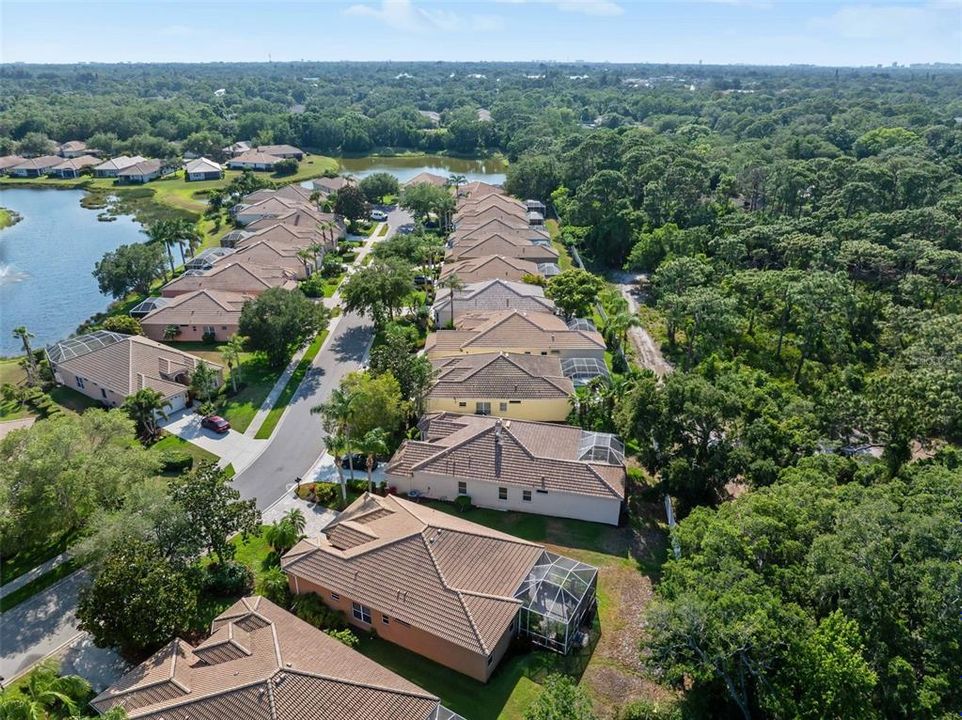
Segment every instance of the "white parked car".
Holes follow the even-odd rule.
[[[381,210],[373,210],[370,214],[370,218],[375,221],[382,222],[388,220],[388,214]]]

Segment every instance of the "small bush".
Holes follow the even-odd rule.
[[[294,612],[299,618],[322,630],[342,630],[347,628],[347,623],[343,614],[326,606],[319,596],[313,593],[306,593],[295,597],[293,603]]]
[[[217,596],[224,597],[249,594],[254,587],[254,579],[253,572],[246,566],[233,560],[222,564],[213,564],[207,567],[203,583],[204,592]]]
[[[216,335],[213,330],[209,330],[204,332],[202,338],[203,342],[208,343],[212,343],[216,341]]]
[[[301,282],[299,286],[304,295],[310,298],[319,298],[324,296],[325,281],[323,277],[320,273],[314,273],[305,280]]]
[[[349,629],[335,630],[329,629],[324,631],[328,635],[349,647],[354,648],[358,645],[359,641],[358,637]]]
[[[291,175],[297,172],[298,168],[298,161],[294,158],[287,158],[277,162],[274,166],[275,176],[282,176]]]
[[[315,502],[325,506],[331,506],[337,503],[339,498],[339,489],[337,485],[330,483],[311,483],[298,486],[297,494],[300,498],[311,502]]]
[[[470,496],[466,495],[459,495],[454,499],[454,503],[457,509],[461,512],[465,512],[472,507],[472,501]]]
[[[280,568],[275,566],[266,571],[262,578],[259,590],[265,597],[279,606],[286,608],[290,606],[292,597],[289,587],[287,575]]]
[[[117,315],[106,318],[102,324],[102,329],[123,334],[136,335],[142,334],[141,326],[139,321],[132,317],[124,315]]]
[[[346,483],[349,491],[360,493],[366,492],[368,488],[368,484],[366,479],[356,479],[354,480],[346,479]],[[355,467],[355,473],[367,471],[363,468],[359,468]]]
[[[170,449],[163,452],[161,456],[162,467],[162,471],[170,473],[177,472],[182,472],[192,468],[194,459],[189,453],[184,450],[176,449]]]

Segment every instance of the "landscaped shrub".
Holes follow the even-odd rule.
[[[352,480],[348,479],[346,481],[349,491],[359,493],[363,493],[367,491],[368,485],[366,475],[365,478]],[[366,467],[354,467],[355,473],[361,472],[362,473],[366,473]]]
[[[102,324],[102,328],[105,330],[125,334],[134,335],[138,335],[142,333],[140,322],[135,318],[125,315],[115,315],[106,318]]]
[[[331,637],[339,641],[349,647],[353,648],[357,646],[359,642],[359,638],[349,629],[335,630],[329,629],[324,632]]]
[[[216,341],[216,333],[212,330],[208,330],[203,333],[202,339],[204,343],[212,343]]]
[[[325,630],[329,629],[340,630],[347,628],[347,623],[343,614],[326,606],[319,596],[313,593],[307,593],[295,596],[292,607],[296,615],[303,620],[320,629]]]
[[[299,286],[304,295],[310,298],[318,298],[324,296],[325,281],[320,273],[315,273],[301,282]]]
[[[297,496],[310,502],[315,502],[329,507],[337,503],[340,496],[340,489],[336,484],[328,483],[309,483],[298,486]]]
[[[290,606],[292,598],[289,587],[287,575],[280,568],[275,566],[268,569],[261,578],[260,585],[258,591],[268,599],[281,607],[286,608]]]
[[[203,588],[205,592],[216,596],[225,597],[248,594],[254,587],[254,577],[252,572],[246,565],[233,561],[220,564],[213,564],[207,567],[203,581]]]
[[[162,471],[166,473],[179,473],[189,469],[193,466],[193,458],[187,451],[178,449],[170,449],[163,452],[161,456],[162,467]]]
[[[298,168],[298,161],[294,158],[286,158],[274,164],[275,176],[282,176],[291,175],[297,172]]]
[[[472,507],[472,503],[470,495],[459,495],[455,498],[454,503],[456,507],[460,512],[464,512],[468,510]]]
[[[320,272],[323,277],[328,278],[332,278],[341,274],[344,270],[344,267],[337,253],[329,253],[324,256]]]

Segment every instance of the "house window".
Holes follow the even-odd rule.
[[[535,491],[541,494],[546,494],[549,492],[545,489],[542,489],[540,488]]]
[[[215,327],[213,326],[205,326],[204,329],[204,333],[206,334],[213,335],[215,332]]]
[[[84,389],[84,381],[81,377],[77,376],[76,378],[75,376],[75,381],[78,388],[83,389]]]
[[[507,488],[505,487],[499,487],[498,490],[498,494],[499,500],[506,500],[507,498]]]
[[[540,354],[543,356],[549,355],[547,351],[542,351]]]
[[[106,399],[107,398],[107,394],[106,390],[102,388],[101,391],[102,398]]]
[[[390,624],[390,617],[386,615],[382,615],[382,622],[385,626]]]
[[[491,655],[489,655],[487,659],[487,664],[489,667],[492,663],[494,659],[493,654]]]
[[[508,403],[506,402],[500,402],[499,405],[499,411],[504,412],[508,410]]]
[[[491,404],[488,402],[476,402],[475,414],[484,415],[490,415],[491,411]]]
[[[467,495],[467,488],[466,481],[458,481],[458,495]]]
[[[512,404],[521,404],[522,401],[520,400],[510,400],[509,403]]]
[[[560,351],[558,350],[551,350],[551,354],[554,355],[560,355]]]
[[[460,407],[466,407],[467,405],[467,403],[465,402],[459,402],[458,405]]]
[[[338,593],[332,592],[331,593],[331,598],[334,600],[340,600],[340,596]]]
[[[395,620],[396,624],[401,626],[404,627],[410,627],[410,624],[402,620],[396,619]]]
[[[367,607],[355,602],[352,602],[352,612],[354,617],[365,624],[371,624],[372,617],[370,608]]]
[[[530,490],[523,490],[522,497],[523,501],[530,502],[532,498],[532,495]]]

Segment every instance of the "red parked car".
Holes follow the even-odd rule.
[[[230,423],[220,416],[212,415],[203,418],[201,422],[202,427],[212,430],[217,433],[224,434],[228,432],[231,428]]]

